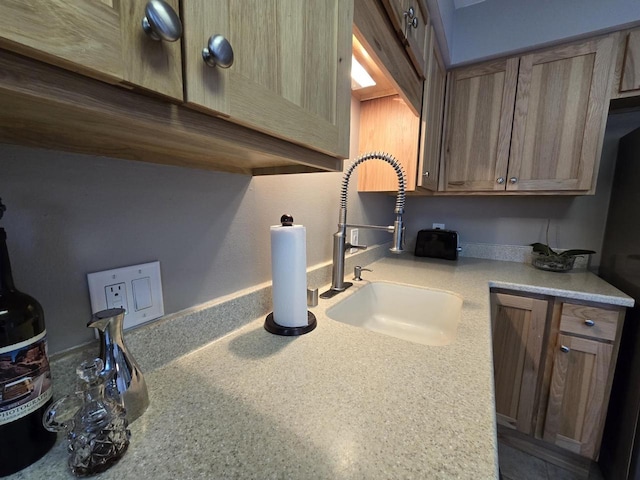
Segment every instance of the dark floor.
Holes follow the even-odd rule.
[[[499,463],[502,476],[504,480],[584,480],[581,476],[523,452],[512,447],[499,442]],[[593,468],[587,480],[605,480],[597,468]]]

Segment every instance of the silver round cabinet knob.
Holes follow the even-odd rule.
[[[498,178],[497,178],[496,182],[499,184],[504,184],[505,180],[504,177],[500,177]]]
[[[518,180],[517,177],[511,177],[509,180],[510,183],[513,184],[517,183]]]
[[[430,172],[429,171],[425,171],[423,174],[424,177],[428,178],[430,176]]]
[[[179,17],[170,5],[163,0],[151,0],[146,4],[145,11],[145,16],[142,20],[142,27],[145,33],[155,40],[162,40],[174,42],[181,38],[183,30],[181,21]]]
[[[568,353],[570,350],[570,348],[564,345],[563,344],[560,348],[560,350],[564,353]]]
[[[584,322],[585,325],[589,327],[591,327],[595,326],[595,321],[590,319],[586,319]]]
[[[418,18],[416,17],[414,17],[410,23],[410,26],[414,27],[412,28],[417,28],[418,26]]]
[[[228,40],[223,35],[212,35],[209,39],[206,47],[202,51],[202,57],[207,65],[213,67],[218,66],[222,68],[228,68],[233,64],[234,56],[232,47]]]

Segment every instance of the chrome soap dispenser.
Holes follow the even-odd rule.
[[[121,397],[125,408],[127,420],[131,423],[145,412],[149,404],[147,386],[141,371],[135,360],[126,347],[123,336],[123,327],[125,310],[121,308],[114,308],[96,312],[86,326],[98,329],[100,338],[100,350],[99,357],[105,364],[101,374],[107,382],[107,391],[111,388],[115,388]]]

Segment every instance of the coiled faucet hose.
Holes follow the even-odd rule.
[[[392,155],[382,152],[370,152],[359,156],[349,167],[345,173],[342,182],[342,186],[340,204],[340,209],[346,209],[348,188],[350,177],[354,170],[361,164],[366,161],[374,159],[382,160],[388,163],[392,166],[398,177],[398,191],[396,201],[395,214],[404,214],[405,198],[405,185],[406,183],[404,169]]]

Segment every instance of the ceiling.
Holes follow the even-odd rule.
[[[454,5],[455,9],[459,9],[462,8],[479,3],[486,1],[484,0],[453,0]]]
[[[448,66],[460,65],[578,39],[591,35],[618,30],[640,24],[640,1],[636,0],[440,0],[427,0],[428,7],[432,12],[436,11],[436,31]]]

